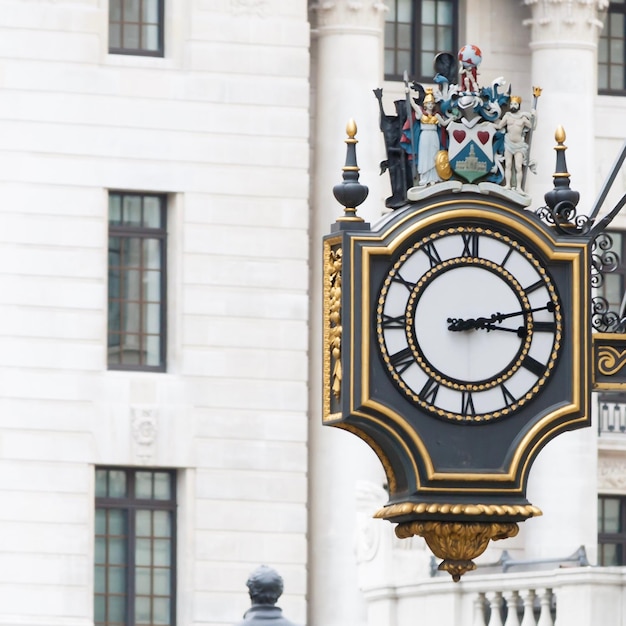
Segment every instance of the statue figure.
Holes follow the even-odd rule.
[[[246,583],[251,601],[251,607],[245,612],[243,620],[236,626],[295,626],[295,624],[283,617],[282,610],[274,605],[283,592],[283,579],[275,570],[265,565],[262,565],[251,573]]]
[[[510,96],[510,109],[495,124],[497,129],[506,128],[504,139],[505,165],[505,188],[522,191],[522,168],[528,156],[528,145],[525,138],[527,131],[536,127],[536,112],[534,108],[529,112],[520,112],[521,96]],[[513,168],[515,172],[515,184],[512,183],[513,175]]]
[[[449,120],[444,119],[440,114],[435,111],[435,100],[432,88],[427,88],[421,107],[412,97],[410,102],[415,114],[415,119],[420,124],[415,124],[413,130],[413,141],[417,144],[413,148],[417,157],[417,173],[419,177],[418,186],[427,186],[441,181],[436,168],[435,163],[437,154],[441,148],[440,127],[448,124]],[[406,89],[408,94],[408,85]]]
[[[408,156],[401,146],[402,130],[407,118],[406,102],[401,100],[395,101],[396,115],[386,115],[382,103],[382,88],[373,90],[379,104],[380,116],[380,129],[383,134],[386,151],[387,159],[380,163],[380,173],[389,172],[392,195],[386,199],[385,204],[388,208],[398,208],[406,204],[406,192],[412,185],[412,178],[410,164],[408,160]]]

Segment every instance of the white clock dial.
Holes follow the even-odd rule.
[[[538,393],[551,373],[558,357],[562,332],[562,317],[558,295],[550,277],[538,258],[507,234],[491,229],[469,226],[441,230],[424,237],[404,252],[395,263],[383,282],[377,308],[377,334],[381,355],[392,379],[409,400],[440,417],[461,421],[484,421],[498,418],[516,411]]]

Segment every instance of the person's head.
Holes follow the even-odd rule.
[[[265,565],[261,565],[251,573],[246,583],[249,590],[249,595],[253,604],[274,605],[282,594],[283,590],[283,579],[275,570]]]
[[[510,101],[510,109],[513,111],[517,111],[520,109],[521,103],[522,100],[520,96],[511,96]]]
[[[435,105],[435,101],[433,93],[431,88],[427,88],[423,103],[425,108],[429,111],[433,110]]]

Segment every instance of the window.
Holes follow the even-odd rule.
[[[626,93],[626,64],[625,54],[626,4],[625,0],[612,0],[609,4],[603,30],[601,34],[598,46],[598,92],[607,94],[619,92]]]
[[[389,10],[386,15],[385,34],[385,79],[390,80],[401,80],[405,71],[415,80],[431,82],[435,72],[433,66],[434,56],[440,52],[449,52],[456,54],[458,47],[458,0],[390,0],[388,4]]]
[[[155,56],[163,56],[163,0],[110,0],[109,9],[109,52],[116,54],[125,54]]]
[[[626,496],[599,496],[598,501],[598,565],[608,566],[621,565],[626,564]]]
[[[165,360],[166,228],[166,197],[162,195],[111,192],[109,196],[108,293],[108,365],[110,369],[129,369],[155,371],[165,371]]]
[[[175,471],[133,470],[114,468],[97,468],[96,472],[95,553],[94,592],[94,626],[173,626],[175,622]]]

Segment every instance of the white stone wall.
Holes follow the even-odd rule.
[[[278,568],[285,580],[286,591],[280,603],[292,620],[305,622],[307,457],[308,209],[309,28],[304,0],[283,3],[245,0],[166,0],[165,59],[107,54],[108,3],[104,0],[3,0],[0,4],[0,320],[0,624],[56,626],[92,624],[94,464],[139,465],[179,468],[178,624],[229,624],[239,620],[249,603],[244,582],[252,569],[263,562]],[[107,189],[168,192],[168,371],[164,375],[106,371],[107,196]]]

